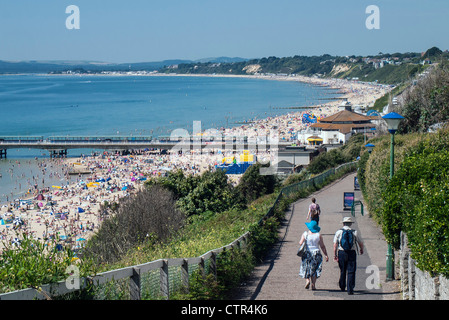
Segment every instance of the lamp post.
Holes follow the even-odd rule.
[[[389,133],[390,131],[391,138],[390,161],[390,179],[394,176],[394,136],[398,128],[400,121],[405,118],[395,112],[391,112],[386,115],[382,117],[386,122]],[[386,280],[394,280],[394,252],[391,244],[389,242],[387,252],[386,276]]]

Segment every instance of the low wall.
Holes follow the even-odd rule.
[[[404,300],[449,300],[449,279],[443,276],[432,276],[428,271],[423,271],[416,267],[416,262],[411,256],[411,252],[408,246],[407,236],[403,233],[401,233],[401,248],[399,254],[399,262],[400,266],[399,270],[401,281],[401,287]]]

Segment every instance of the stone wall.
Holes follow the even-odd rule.
[[[416,267],[415,261],[410,257],[410,249],[408,248],[406,235],[402,232],[401,237],[401,248],[399,254],[399,270],[403,295],[403,300],[449,300],[449,280],[442,276],[432,276],[429,272],[423,271]]]

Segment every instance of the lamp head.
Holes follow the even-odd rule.
[[[391,112],[386,115],[382,117],[386,122],[387,124],[388,131],[392,134],[393,134],[397,131],[400,121],[405,118],[403,117],[397,113],[393,112]]]
[[[368,150],[369,153],[371,153],[371,152],[375,146],[376,145],[374,145],[370,143],[369,143],[366,145],[365,146]]]

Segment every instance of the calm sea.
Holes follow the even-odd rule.
[[[0,76],[0,136],[32,135],[37,136],[75,136],[134,135],[153,136],[170,135],[171,131],[177,128],[192,130],[193,121],[201,121],[203,130],[209,128],[231,127],[245,121],[287,113],[292,110],[281,108],[308,106],[319,103],[319,99],[330,92],[322,88],[302,83],[290,81],[273,81],[261,79],[215,77],[181,77],[115,76],[56,76],[21,75],[17,76]],[[4,194],[18,194],[30,178],[43,172],[36,167],[35,157],[48,157],[48,152],[37,150],[8,150],[8,160],[0,160],[0,197]],[[69,149],[69,156],[79,156],[74,151]],[[18,173],[11,174],[11,168]],[[55,179],[44,182],[52,183]]]

